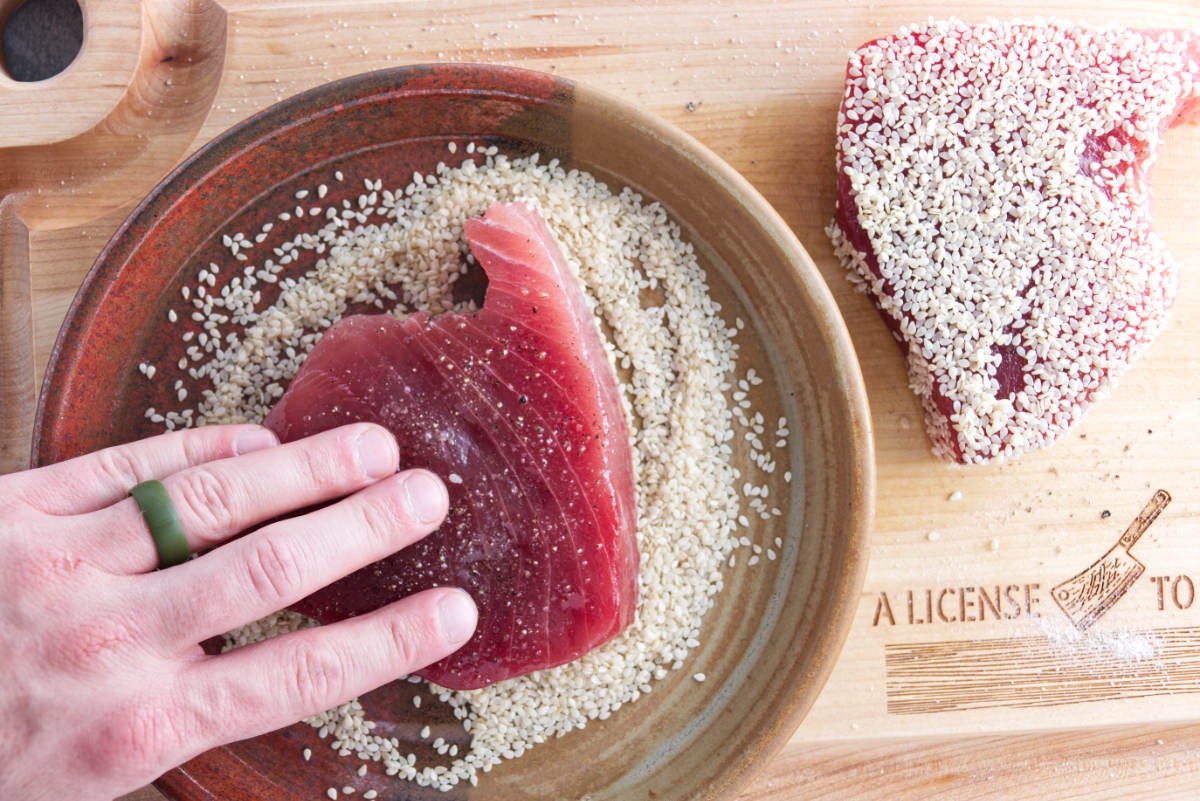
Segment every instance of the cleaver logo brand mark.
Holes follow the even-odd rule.
[[[1085,631],[1117,603],[1144,572],[1145,566],[1129,552],[1132,547],[1171,501],[1171,497],[1167,491],[1160,489],[1154,495],[1112,548],[1082,572],[1054,587],[1051,594],[1061,609],[1080,631]]]
[[[1168,696],[1200,696],[1200,625],[1195,625],[1198,596],[1194,578],[1175,569],[1171,575],[1149,576],[1143,587],[1157,596],[1157,612],[1193,610],[1185,625],[1158,626],[1146,616],[1148,596],[1143,594],[1140,612],[1113,626],[1095,626],[1142,578],[1146,567],[1129,552],[1171,501],[1170,493],[1159,489],[1112,547],[1082,572],[1048,589],[1054,604],[1047,599],[1046,580],[1009,584],[974,581],[935,588],[909,589],[902,594],[880,591],[874,602],[873,627],[882,633],[896,631],[896,641],[885,634],[883,645],[888,715],[911,715],[1002,708],[1033,708]],[[915,640],[898,629],[925,623],[940,628],[940,638]],[[990,623],[984,637],[973,636],[971,632],[981,623]],[[1070,624],[1048,610],[1055,604],[1062,610]]]

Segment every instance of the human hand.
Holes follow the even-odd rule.
[[[216,656],[206,655],[197,643],[287,606],[319,588],[430,533],[447,512],[447,492],[439,480],[424,470],[396,473],[399,452],[391,434],[375,425],[354,424],[281,446],[269,431],[257,426],[212,426],[159,436],[27,472],[0,476],[0,728],[0,800],[108,799],[143,785],[174,766],[216,745],[265,733],[340,703],[452,653],[472,635],[477,613],[467,593],[451,588],[432,589],[333,625],[307,629]],[[192,549],[206,554],[159,571],[157,550],[129,488],[150,478],[160,478],[173,501]],[[269,524],[229,543],[232,536],[291,511],[349,495],[313,512]]]

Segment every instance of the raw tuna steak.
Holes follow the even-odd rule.
[[[477,314],[413,315],[402,321],[386,315],[346,317],[325,333],[265,422],[286,442],[352,421],[375,421],[391,429],[401,446],[401,467],[427,467],[448,481],[451,509],[447,522],[431,536],[308,597],[295,608],[325,623],[358,614],[425,588],[452,585],[469,590],[481,614],[475,636],[459,651],[419,673],[451,689],[470,689],[570,661],[612,638],[632,620],[635,608],[638,559],[631,451],[614,372],[604,352],[596,322],[545,221],[520,204],[494,204],[483,218],[468,221],[463,228],[473,253],[489,277],[484,306]]]
[[[1200,109],[1200,38],[1192,33],[998,23],[977,26],[947,21],[908,29],[865,45],[850,56],[838,125],[838,203],[829,234],[852,279],[871,296],[907,354],[911,387],[921,397],[935,453],[947,460],[976,464],[1047,445],[1067,430],[1162,329],[1177,290],[1178,267],[1151,228],[1149,179],[1162,131]]]

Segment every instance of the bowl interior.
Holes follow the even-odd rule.
[[[175,364],[187,349],[166,314],[202,267],[230,261],[222,237],[273,223],[281,242],[292,235],[277,213],[296,207],[295,192],[340,171],[346,180],[329,184],[328,205],[363,192],[362,177],[381,178],[386,188],[406,185],[414,170],[430,173],[455,141],[461,160],[467,143],[494,144],[509,154],[541,153],[662,202],[695,247],[728,323],[741,317],[739,374],[751,367],[766,380],[749,393],[771,430],[781,416],[792,422],[790,453],[765,480],[782,515],[754,522],[753,542],[783,542],[779,559],[731,568],[689,660],[636,703],[481,775],[479,785],[444,793],[384,778],[375,764],[365,779],[353,775],[359,761],[338,758],[307,724],[208,752],[163,777],[158,784],[172,798],[311,799],[333,785],[376,789],[380,798],[627,799],[716,799],[784,742],[813,702],[840,650],[861,583],[872,494],[870,431],[860,374],[840,317],[812,262],[777,215],[739,176],[687,136],[630,106],[553,76],[490,66],[438,65],[396,69],[349,78],[292,98],[243,123],[200,150],[150,194],[118,232],[84,283],[52,354],[35,430],[34,464],[48,463],[162,430],[143,415],[146,407],[170,408],[178,378],[193,392],[201,388],[180,369],[146,382],[138,363]],[[397,681],[363,698],[370,716],[424,761],[440,759],[417,733],[424,725],[465,749],[466,736],[445,709],[408,702],[416,686]],[[743,475],[754,469],[744,442],[736,442],[735,460]],[[290,264],[291,275],[311,267],[312,259]],[[219,275],[218,289],[237,269]]]

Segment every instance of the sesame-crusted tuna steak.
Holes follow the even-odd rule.
[[[1200,37],[1192,33],[996,23],[974,26],[952,21],[911,28],[865,45],[850,56],[838,125],[838,201],[829,234],[853,281],[870,294],[907,354],[911,388],[921,397],[935,454],[962,463],[981,463],[1047,445],[1063,433],[1162,329],[1177,289],[1178,267],[1151,228],[1149,177],[1163,130],[1200,110]]]
[[[635,612],[638,561],[631,448],[615,376],[583,293],[543,219],[519,203],[497,204],[463,226],[473,253],[489,277],[483,308],[476,314],[414,314],[401,321],[387,315],[350,316],[325,332],[265,422],[286,442],[353,421],[376,421],[393,431],[401,449],[401,467],[427,467],[448,480],[450,511],[447,521],[429,537],[306,598],[294,608],[325,623],[362,613],[414,592],[436,586],[461,586],[475,598],[481,614],[475,635],[461,650],[419,672],[434,683],[454,689],[469,689],[568,662],[612,638],[630,623]]]

